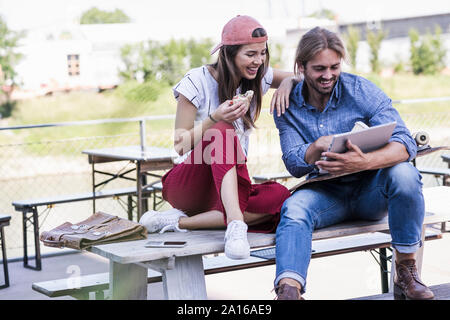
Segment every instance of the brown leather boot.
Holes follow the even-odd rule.
[[[294,286],[291,286],[285,283],[280,285],[275,288],[275,291],[277,295],[276,300],[303,300],[305,299],[301,296],[300,289]]]
[[[421,280],[417,271],[416,264],[414,259],[408,259],[395,264],[396,269],[396,273],[394,279],[394,300],[430,300],[434,298],[434,294]]]

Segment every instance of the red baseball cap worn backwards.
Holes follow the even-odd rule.
[[[223,27],[222,34],[222,39],[220,43],[211,51],[211,55],[213,54],[223,46],[226,45],[237,45],[255,43],[264,42],[268,39],[267,35],[260,37],[253,37],[252,34],[254,30],[259,28],[263,28],[261,24],[253,18],[249,16],[243,15],[238,15],[232,19]]]

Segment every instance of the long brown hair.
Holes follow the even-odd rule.
[[[234,61],[237,54],[242,45],[225,45],[220,49],[217,62],[211,65],[217,72],[219,102],[222,103],[227,100],[231,100],[236,94],[237,87],[241,86],[241,93],[244,93],[249,90],[253,90],[256,107],[254,118],[252,118],[250,108],[244,116],[243,118],[245,129],[255,127],[255,123],[259,116],[261,111],[262,97],[263,96],[261,83],[269,65],[269,52],[266,42],[266,58],[264,64],[259,67],[255,78],[251,80],[237,76],[239,73],[235,65]],[[264,29],[258,28],[253,33],[253,37],[260,37],[266,34]]]
[[[315,27],[302,36],[297,48],[295,58],[294,73],[299,75],[299,70],[300,66],[306,67],[306,63],[312,59],[313,59],[316,54],[328,48],[333,50],[340,55],[341,58],[345,60],[346,56],[346,51],[343,43],[336,33],[330,31],[326,29],[318,27]]]

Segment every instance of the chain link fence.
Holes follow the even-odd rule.
[[[78,136],[68,137],[62,133],[70,124],[56,124],[40,127],[25,127],[0,130],[0,213],[12,216],[10,227],[5,228],[9,259],[20,259],[23,253],[22,214],[14,210],[13,201],[32,199],[62,195],[84,193],[92,191],[92,169],[87,156],[81,151],[89,149],[140,144],[139,119],[122,119],[136,124],[136,128],[127,133],[115,135],[82,137]],[[258,127],[251,136],[248,165],[250,175],[281,172],[286,171],[282,161],[278,133],[267,111],[261,115]],[[425,131],[431,135],[431,146],[450,145],[450,111],[441,113],[405,114],[401,115],[412,132]],[[91,200],[57,205],[52,208],[41,208],[42,213],[39,219],[40,231],[49,230],[67,221],[78,222],[85,219],[92,214],[93,206]],[[165,118],[165,125],[161,127],[161,118],[146,117],[145,145],[172,148],[174,117],[169,116]],[[117,199],[107,198],[96,200],[96,210],[127,218],[127,207]],[[435,167],[447,167],[440,157],[443,152],[438,152],[417,160],[418,166]],[[109,172],[123,172],[131,164],[124,161],[104,164]],[[83,132],[84,127],[111,125],[114,120],[101,122],[81,122],[73,124],[81,127],[78,132]],[[110,189],[133,186],[131,181],[117,179],[106,187]],[[64,138],[48,140],[44,138],[29,143],[24,137],[44,137],[51,131],[51,137],[58,136],[58,130]],[[424,187],[436,186],[441,181],[429,176],[424,176]],[[62,250],[41,246],[43,255]],[[33,255],[34,249],[29,242],[29,252]]]

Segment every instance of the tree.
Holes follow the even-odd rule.
[[[353,70],[356,70],[356,62],[358,47],[359,42],[360,38],[360,33],[359,29],[355,28],[356,27],[348,26],[346,34],[345,32],[344,37],[346,44],[347,50],[349,54],[350,63],[352,67]]]
[[[23,56],[22,54],[15,52],[19,41],[26,33],[13,31],[9,29],[1,17],[0,18],[0,111],[1,117],[9,116],[12,110],[14,104],[12,102],[10,98],[15,85],[16,85],[16,78],[17,74],[14,67],[19,63]]]
[[[322,18],[324,19],[335,20],[337,16],[337,14],[333,11],[329,9],[323,8],[309,15],[309,17]]]
[[[210,39],[201,41],[189,40],[172,40],[164,44],[154,41],[148,41],[133,45],[127,45],[121,48],[121,57],[124,67],[119,73],[124,80],[136,80],[145,81],[158,80],[172,85],[179,81],[189,69],[208,63],[211,61],[210,50],[213,44]]]
[[[80,20],[80,24],[96,24],[119,23],[127,23],[132,20],[120,9],[116,9],[112,12],[101,10],[93,6],[92,8],[84,12],[81,16]]]
[[[269,46],[270,61],[270,65],[274,68],[282,69],[284,66],[282,54],[283,52],[283,46],[282,44],[277,42],[278,43],[270,43]]]
[[[421,37],[415,29],[410,29],[409,34],[411,47],[410,49],[411,53],[410,58],[411,66],[414,74],[434,74],[440,71],[444,66],[444,61],[446,53],[441,37],[442,29],[438,26],[436,26],[434,36],[429,31],[425,36]]]
[[[366,35],[368,44],[370,49],[370,63],[372,71],[372,72],[377,73],[380,71],[379,52],[381,45],[382,40],[387,36],[387,32],[386,32],[381,29],[376,32],[370,31],[372,30],[367,30],[367,31]]]

